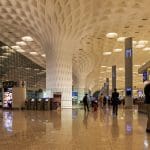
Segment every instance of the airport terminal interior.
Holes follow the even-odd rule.
[[[150,124],[148,124],[150,117],[150,109],[146,99],[145,87],[149,85],[150,63],[150,0],[66,0],[0,0],[0,150],[150,150]],[[114,101],[113,93],[117,94],[117,104]],[[116,104],[119,112],[115,112]],[[114,92],[116,88],[118,92]]]

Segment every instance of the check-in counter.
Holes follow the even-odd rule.
[[[46,99],[43,99],[44,106],[44,110],[50,110],[50,101],[47,97]]]
[[[30,110],[36,110],[36,99],[32,98],[30,101]]]
[[[37,99],[37,110],[44,110],[44,103],[43,99]]]

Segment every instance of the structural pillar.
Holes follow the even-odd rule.
[[[106,78],[106,95],[109,96],[109,78]]]
[[[132,108],[133,102],[132,96],[133,84],[133,60],[132,45],[132,38],[130,37],[128,38],[126,38],[125,41],[125,107],[128,108]]]
[[[47,94],[51,97],[53,97],[53,94],[57,92],[61,93],[61,108],[72,108],[72,46],[73,44],[67,40],[65,42],[64,40],[59,43],[55,43],[55,44],[52,48],[52,50],[46,51],[46,88],[49,93]]]
[[[116,87],[116,65],[115,65],[113,66],[112,67],[112,92]]]

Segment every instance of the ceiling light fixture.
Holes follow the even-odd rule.
[[[145,44],[139,44],[134,47],[140,49],[145,47]]]
[[[46,55],[44,54],[42,54],[42,57],[46,57]]]
[[[150,47],[146,47],[142,50],[145,51],[150,51]]]
[[[6,56],[0,56],[0,58],[9,58]]]
[[[21,47],[19,46],[11,46],[11,48],[17,50],[17,49],[21,49]]]
[[[145,40],[140,40],[138,43],[140,46],[141,44],[144,45],[148,44],[148,41]]]
[[[22,40],[28,42],[32,42],[33,40],[33,38],[29,36],[26,36],[22,37]]]
[[[118,34],[114,32],[110,33],[107,33],[106,36],[108,38],[117,38],[118,36]]]
[[[32,55],[38,55],[38,53],[36,52],[28,52]]]
[[[9,47],[7,46],[2,46],[1,48],[5,50],[9,49]]]
[[[19,41],[21,42],[16,42],[16,45],[24,46],[28,45],[23,41]]]
[[[106,68],[106,66],[101,66],[102,68]]]
[[[123,50],[119,48],[117,48],[112,51],[114,52],[121,52]]]
[[[119,37],[118,39],[117,37],[117,42],[125,42],[126,37]]]
[[[123,71],[125,69],[123,68],[118,68],[119,71]]]
[[[109,52],[103,52],[103,55],[111,55],[113,53],[111,52],[107,51]]]
[[[142,65],[134,65],[134,67],[140,67]]]
[[[10,54],[12,53],[6,53],[8,52],[4,53],[3,54],[3,55],[8,56],[12,55]]]
[[[24,50],[20,48],[21,49],[17,49],[16,51],[22,53],[24,53],[26,51]]]
[[[137,43],[137,41],[132,41],[133,46],[135,46]]]

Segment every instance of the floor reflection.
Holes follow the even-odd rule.
[[[13,113],[14,112],[6,111],[4,112],[3,113],[3,127],[7,130],[5,131],[12,132],[13,130],[12,128],[13,124],[13,115],[12,117]]]
[[[86,129],[87,129],[88,125],[88,118],[89,112],[84,112],[84,114],[83,123]]]
[[[53,112],[45,111],[4,111],[0,110],[0,149],[5,150],[13,150],[63,150],[89,150],[93,149],[94,150],[98,149],[105,150],[132,150],[150,149],[150,135],[145,132],[147,117],[142,114],[138,114],[137,109],[130,110],[121,108],[119,110],[118,116],[113,116],[111,108],[106,108],[98,110],[97,112],[90,111],[85,113],[83,109],[65,109],[61,111],[51,111]]]

